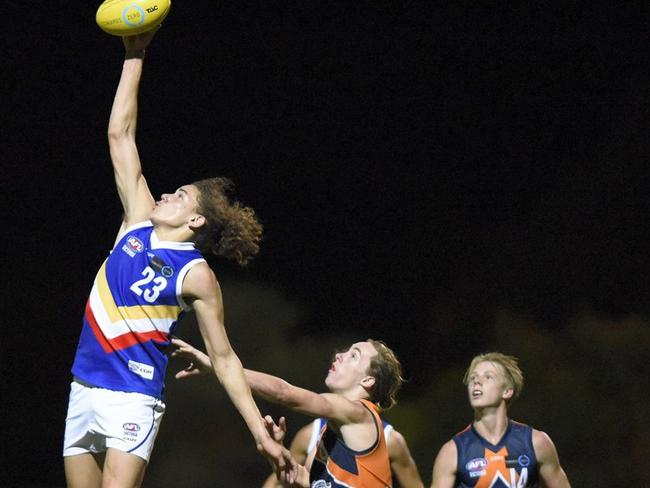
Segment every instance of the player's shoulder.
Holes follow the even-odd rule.
[[[555,451],[555,447],[553,442],[549,435],[545,432],[537,429],[532,429],[532,442],[535,453],[538,458],[541,456],[542,458],[551,453]]]
[[[187,273],[184,279],[183,286],[183,292],[198,297],[210,296],[220,291],[219,283],[214,272],[205,261],[200,261],[195,264]]]
[[[435,465],[442,467],[448,468],[452,467],[455,469],[457,463],[458,449],[456,443],[453,438],[445,442],[439,450],[435,461]]]
[[[469,424],[467,426],[455,434],[454,435],[451,440],[455,440],[457,439],[459,440],[470,437],[473,437],[473,433],[472,426],[473,425]]]
[[[128,235],[131,240],[128,244],[134,248],[135,252],[138,252],[145,248],[145,243],[142,239],[146,240],[148,235],[153,231],[153,224],[150,220],[140,221],[134,223],[124,220],[121,224],[115,239],[115,245]]]
[[[327,411],[320,414],[328,419],[326,421],[332,421],[335,425],[367,424],[374,423],[374,417],[371,409],[366,406],[363,400],[351,400],[341,393],[329,392],[326,392],[317,394],[326,402],[327,407]]]
[[[535,430],[527,424],[523,422],[518,421],[511,419],[509,419],[509,423],[512,431],[513,430],[524,431]]]

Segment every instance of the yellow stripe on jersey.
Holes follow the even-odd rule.
[[[106,275],[106,260],[102,265],[96,277],[97,288],[103,307],[111,322],[117,322],[125,319],[129,320],[148,319],[176,319],[181,311],[181,307],[177,305],[155,305],[117,306],[110,291]]]

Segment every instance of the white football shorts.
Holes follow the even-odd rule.
[[[148,462],[158,433],[165,408],[165,404],[159,399],[140,393],[114,391],[82,384],[75,380],[71,385],[64,440],[63,457],[86,453],[99,453],[111,448],[134,454]]]

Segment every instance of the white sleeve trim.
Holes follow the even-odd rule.
[[[189,262],[178,272],[178,276],[176,282],[176,295],[178,303],[179,303],[184,311],[189,311],[193,308],[185,302],[182,296],[182,288],[184,279],[186,275],[193,266],[202,262],[205,262],[205,259],[201,258],[197,258]]]
[[[386,424],[384,427],[384,437],[387,442],[389,438],[391,433],[394,429],[394,427],[390,424]]]
[[[323,418],[316,418],[312,423],[312,430],[308,446],[306,452],[309,453],[315,448],[319,438],[320,431],[322,430],[323,422]]]

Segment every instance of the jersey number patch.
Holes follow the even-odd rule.
[[[159,296],[161,291],[165,289],[167,285],[167,280],[161,276],[155,276],[155,272],[151,267],[147,266],[142,272],[143,278],[135,282],[131,285],[130,289],[139,296],[141,296],[149,303],[153,303]]]

